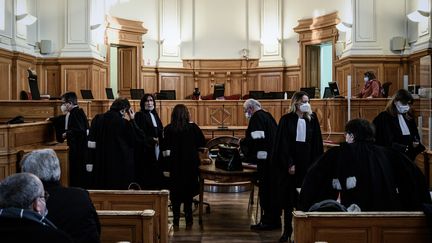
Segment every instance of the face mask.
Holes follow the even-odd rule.
[[[401,102],[397,101],[395,104],[396,107],[399,113],[404,114],[408,112],[410,108],[410,106],[408,105],[402,105]]]
[[[120,113],[123,119],[125,116],[125,110],[121,110]]]
[[[245,115],[246,119],[250,119],[251,118],[251,114],[249,112],[245,112]]]
[[[366,84],[369,80],[369,78],[368,77],[364,77],[364,81]]]
[[[61,108],[61,110],[64,114],[68,112],[68,110],[66,104],[62,104],[60,108]]]
[[[352,134],[348,133],[346,133],[345,136],[345,141],[349,144],[354,143],[354,136]]]
[[[304,103],[300,105],[299,108],[301,112],[310,112],[311,108],[309,103]]]
[[[46,217],[48,214],[48,210],[45,206],[45,210],[41,213],[40,213],[42,217],[42,219],[46,218]]]

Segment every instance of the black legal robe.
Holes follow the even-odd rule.
[[[198,148],[205,146],[205,138],[200,128],[194,123],[190,123],[181,131],[175,129],[171,124],[167,125],[164,130],[164,137],[161,144],[161,151],[170,150],[170,157],[164,157],[165,162],[165,170],[170,172],[169,184],[170,194],[170,199],[176,201],[184,202],[190,200],[199,193],[199,169],[200,161],[198,153]]]
[[[70,113],[68,120],[68,128],[69,129],[65,130],[65,123],[66,115],[62,115],[50,119],[54,122],[54,124],[56,131],[56,137],[57,141],[62,142],[65,140],[62,136],[64,132],[66,135],[67,144],[69,147],[69,171],[70,185],[78,187],[87,187],[89,182],[85,179],[89,177],[88,176],[86,171],[87,155],[87,131],[89,127],[87,117],[82,109],[78,107],[74,107],[69,113]]]
[[[136,182],[135,173],[134,148],[136,142],[142,133],[133,120],[129,121],[123,118],[119,112],[111,110],[103,114],[98,115],[93,119],[91,129],[91,137],[96,143],[96,148],[93,157],[94,161],[93,166],[93,188],[100,189],[127,189],[131,182]]]
[[[156,159],[155,149],[156,143],[153,138],[158,138],[161,142],[163,131],[163,126],[161,121],[156,111],[154,109],[153,111],[141,110],[135,114],[135,121],[139,128],[145,133],[146,137],[143,141],[139,141],[136,145],[135,153],[136,169],[136,178],[142,189],[161,189],[163,186],[163,180],[162,169],[157,158]],[[151,117],[150,112],[154,115],[156,122],[157,127],[154,127]]]
[[[271,195],[274,185],[272,178],[274,174],[271,167],[271,162],[274,140],[276,134],[277,126],[276,122],[270,113],[263,110],[257,110],[252,116],[249,121],[248,127],[245,134],[245,138],[241,142],[241,148],[246,157],[247,162],[250,163],[257,164],[257,177],[259,185],[259,191],[260,203],[265,215],[262,220],[264,223],[276,223],[270,214],[272,196]],[[267,158],[258,160],[257,155],[259,151],[267,152]],[[264,132],[264,138],[253,138],[252,134],[257,132]]]
[[[388,147],[392,147],[403,153],[405,153],[410,159],[415,160],[415,157],[425,149],[422,144],[415,148],[413,146],[413,141],[420,141],[419,135],[415,119],[411,119],[409,120],[404,117],[404,119],[410,132],[410,135],[402,135],[402,131],[400,127],[398,117],[390,115],[387,111],[383,111],[372,121],[376,129],[375,136],[376,140],[376,144]]]
[[[294,111],[281,117],[278,127],[275,143],[275,149],[273,162],[279,173],[278,177],[280,192],[283,200],[292,199],[286,192],[290,188],[296,188],[301,187],[306,172],[316,159],[323,154],[323,144],[319,122],[314,112],[311,116],[311,121],[305,118],[306,126],[306,138],[305,142],[297,142],[296,140],[298,116]],[[295,174],[291,175],[288,173],[289,167],[295,164]]]
[[[430,203],[431,199],[429,193],[423,174],[415,164],[407,157],[391,149],[365,142],[358,142],[351,144],[343,143],[340,147],[336,147],[329,150],[310,168],[304,180],[299,199],[299,210],[307,211],[315,203],[328,199],[336,200],[339,196],[342,204],[347,207],[354,203],[358,205],[362,211],[400,211],[421,210],[422,203]],[[347,178],[355,178],[355,186],[348,186]],[[336,178],[340,185],[339,190],[335,184]]]

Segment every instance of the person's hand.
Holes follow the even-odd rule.
[[[127,121],[133,120],[135,115],[134,111],[130,108],[130,109],[125,112],[125,114],[124,119],[129,120]]]
[[[62,139],[63,137],[65,140],[66,136],[66,133],[63,133],[62,135]]]
[[[295,165],[293,165],[289,167],[288,172],[290,175],[294,175],[295,173]]]
[[[369,96],[367,97],[368,99],[373,98],[372,96]]]
[[[156,145],[160,144],[159,143],[159,139],[157,137],[153,137],[153,139]]]

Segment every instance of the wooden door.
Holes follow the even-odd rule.
[[[320,86],[320,46],[316,45],[310,45],[306,46],[306,87],[315,87],[319,88]]]
[[[121,96],[130,98],[130,88],[137,88],[137,79],[136,81],[137,73],[137,69],[136,62],[137,58],[136,51],[136,47],[125,46],[117,47],[118,53],[118,91]]]

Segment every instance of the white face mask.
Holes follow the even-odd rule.
[[[145,105],[145,110],[150,111],[154,110],[154,105],[152,105],[148,104],[150,105]]]
[[[369,80],[369,78],[368,77],[364,77],[364,81],[366,84]]]
[[[251,118],[251,114],[249,112],[245,112],[245,115],[246,119],[250,119]]]
[[[346,133],[345,136],[345,141],[349,144],[354,143],[354,138],[353,134],[349,133]]]
[[[64,113],[62,114],[66,114],[68,111],[66,104],[62,104],[60,108],[62,109],[60,110]]]
[[[396,107],[399,113],[404,114],[408,112],[410,108],[410,106],[408,105],[401,105],[403,104],[399,101],[398,100],[395,104]]]
[[[304,103],[299,106],[300,111],[305,113],[306,112],[310,112],[311,108],[311,107],[309,103]]]

